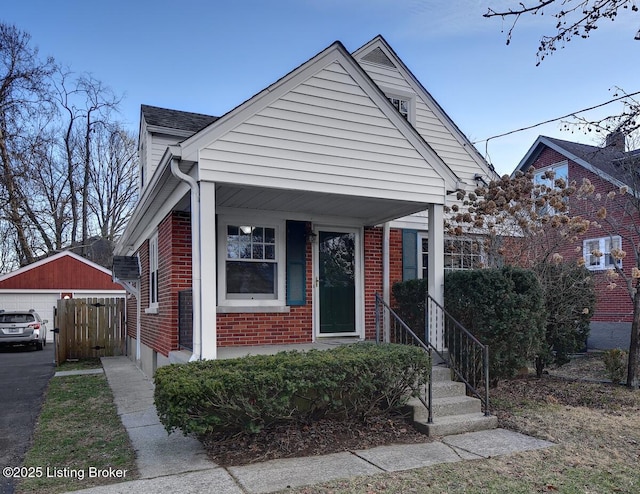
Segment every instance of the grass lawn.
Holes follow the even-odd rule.
[[[625,387],[563,378],[560,373],[553,372],[540,379],[531,377],[501,383],[491,394],[493,411],[498,415],[500,426],[556,443],[556,447],[497,458],[443,464],[409,471],[357,478],[284,491],[288,494],[458,493],[624,493],[635,494],[640,492],[640,391],[630,391]],[[126,480],[137,479],[134,455],[126,433],[117,415],[108,384],[103,374],[52,378],[37,428],[32,449],[28,452],[24,466],[88,471],[89,467],[127,469]],[[114,479],[39,478],[26,480],[18,485],[17,493],[56,493],[118,481]],[[597,355],[590,363],[583,359],[569,365],[567,375],[573,377],[571,369],[584,377],[591,371],[602,372]]]
[[[621,493],[636,494],[640,492],[640,393],[621,386],[573,381],[554,376],[545,376],[541,379],[530,378],[504,382],[492,391],[493,407],[499,418],[499,426],[557,443],[556,447],[496,458],[445,464],[409,471],[332,482],[316,486],[283,491],[296,494],[385,493],[542,493],[546,492],[571,493]]]
[[[137,478],[135,455],[126,432],[117,414],[110,388],[104,375],[80,375],[63,377],[53,377],[50,382],[36,428],[32,447],[27,453],[23,466],[32,468],[33,477],[19,481],[16,493],[58,493]],[[75,363],[61,366],[57,370],[69,370],[95,367],[96,364]],[[115,478],[113,470],[126,471],[124,479]],[[111,467],[112,472],[103,472]],[[90,475],[101,475],[96,478]]]

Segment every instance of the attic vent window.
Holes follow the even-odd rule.
[[[409,110],[410,104],[409,100],[393,97],[388,98],[392,104],[405,119],[409,120]]]
[[[384,52],[380,48],[376,48],[370,52],[363,57],[362,56],[362,61],[373,63],[393,68],[395,68],[395,66]]]

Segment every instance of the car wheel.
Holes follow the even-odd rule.
[[[35,345],[36,350],[40,351],[43,350],[43,346],[42,342],[38,341]]]

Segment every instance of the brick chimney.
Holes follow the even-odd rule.
[[[606,136],[606,147],[622,152],[626,152],[626,137],[623,131],[619,130],[615,130]]]

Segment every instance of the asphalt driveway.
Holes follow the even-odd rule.
[[[43,351],[36,351],[31,347],[0,347],[0,468],[20,466],[31,443],[34,427],[40,411],[46,387],[55,370],[53,362],[54,358],[53,344],[48,343]],[[11,494],[14,490],[14,482],[0,473],[0,494]]]

